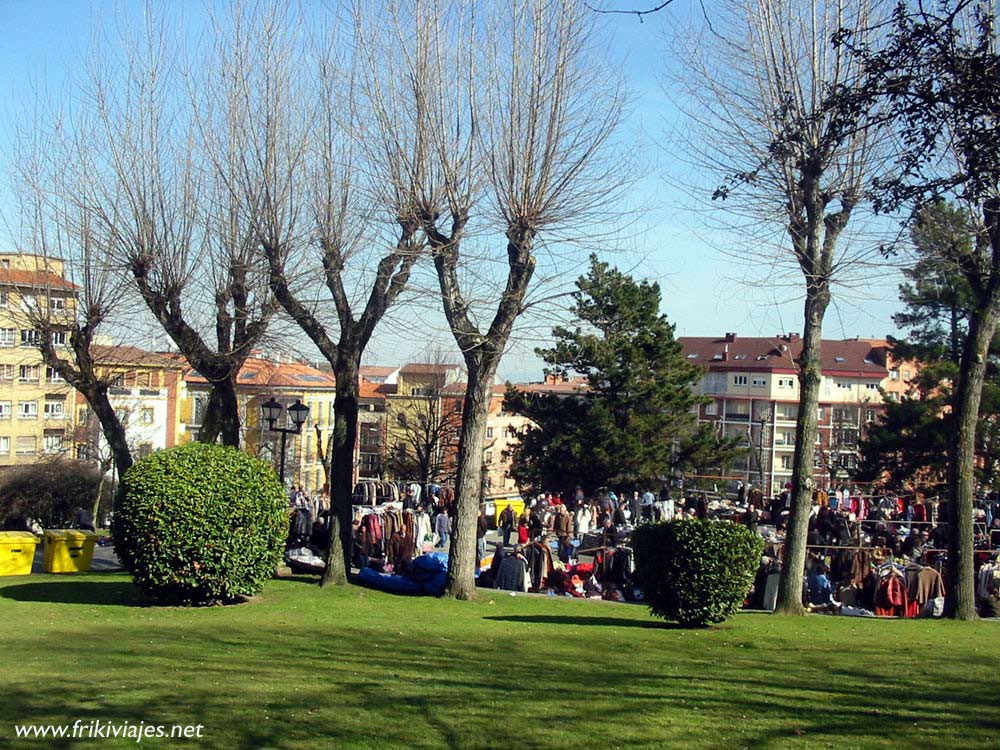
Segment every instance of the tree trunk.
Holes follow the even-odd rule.
[[[235,372],[210,382],[212,386],[203,421],[198,436],[199,442],[214,443],[220,436],[222,444],[239,448],[241,443],[239,409],[236,391]]]
[[[450,548],[446,594],[459,599],[472,599],[476,596],[475,575],[477,518],[480,507],[482,488],[483,450],[489,404],[492,396],[493,381],[499,361],[497,357],[486,358],[477,352],[466,357],[468,380],[463,406],[460,447],[458,458],[454,528]]]
[[[996,330],[1000,312],[997,301],[991,299],[982,314],[970,316],[968,333],[962,357],[955,406],[957,418],[957,439],[953,446],[954,453],[949,468],[949,491],[951,502],[949,517],[950,533],[947,574],[946,614],[959,620],[972,620],[976,618],[975,599],[974,542],[974,484],[975,440],[989,347]]]
[[[330,527],[331,541],[321,586],[347,584],[351,562],[353,541],[352,528],[352,485],[359,405],[359,375],[360,351],[349,351],[342,344],[335,364],[336,392],[334,407],[334,427],[331,451],[330,493],[331,501]]]
[[[134,463],[128,444],[125,430],[113,408],[107,395],[106,387],[87,388],[84,394],[102,429],[102,433],[110,448],[118,476],[123,477],[125,473]]]
[[[821,282],[813,282],[808,284],[804,318],[803,347],[799,365],[800,397],[796,428],[796,441],[793,463],[791,512],[785,539],[782,568],[775,613],[799,615],[804,613],[802,592],[809,518],[812,503],[813,479],[813,460],[817,430],[819,394],[822,376],[821,361],[821,342],[823,318],[830,299],[828,284]]]

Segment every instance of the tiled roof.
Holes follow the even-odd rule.
[[[448,364],[410,363],[403,366],[399,371],[403,374],[417,375],[426,374],[434,374],[443,375],[460,369],[458,365]]]
[[[374,383],[363,378],[359,381],[359,397],[362,399],[369,399],[384,400],[385,397],[384,384]]]
[[[92,354],[96,362],[101,365],[141,365],[155,367],[181,368],[185,367],[185,361],[175,355],[148,351],[132,346],[99,345],[95,343],[92,347]]]
[[[336,382],[332,373],[323,372],[306,364],[299,362],[275,362],[250,356],[245,362],[236,378],[237,386],[249,386],[265,388],[306,389],[315,388],[327,390],[335,388]],[[189,367],[185,374],[185,381],[189,383],[207,383],[206,379]]]
[[[398,368],[389,366],[360,366],[360,373],[362,378],[384,378],[389,376],[396,372]]]
[[[764,338],[744,338],[733,335],[721,337],[682,337],[678,339],[689,362],[718,370],[781,371],[796,371],[795,359],[801,354],[803,344],[801,337],[794,335]],[[822,369],[823,373],[882,378],[887,376],[883,351],[868,341],[857,339],[843,340],[823,340],[821,347]]]
[[[80,288],[71,282],[56,274],[48,271],[34,271],[11,269],[0,269],[0,286],[13,286],[25,288],[52,289],[75,291]]]

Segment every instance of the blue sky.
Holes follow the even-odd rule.
[[[669,185],[688,177],[670,151],[672,131],[684,124],[666,95],[665,72],[671,61],[663,37],[665,25],[702,12],[698,0],[676,0],[667,9],[640,22],[633,16],[607,17],[617,48],[625,58],[625,75],[634,96],[626,132],[646,169],[633,194],[633,204],[646,207],[623,243],[623,251],[609,260],[637,275],[658,280],[664,295],[663,310],[676,325],[678,335],[711,335],[733,330],[745,336],[772,335],[782,331],[801,331],[801,303],[793,289],[760,284],[757,269],[742,269],[718,249],[726,245],[727,237],[690,208],[690,199]],[[68,78],[85,58],[97,25],[113,26],[117,19],[132,17],[141,12],[141,4],[103,0],[0,0],[0,31],[5,39],[0,51],[0,208],[8,222],[15,220],[9,184],[11,132],[16,118],[30,111],[38,96],[45,98],[64,90]],[[834,303],[826,317],[825,334],[829,338],[882,336],[895,331],[890,316],[897,308],[894,276],[885,273],[879,280],[860,285]],[[539,379],[541,365],[530,351],[535,342],[527,340],[511,349],[500,375],[515,379]],[[417,352],[422,343],[402,345],[388,333],[373,346],[374,357],[387,360]],[[202,2],[183,2],[192,32],[197,33],[198,19],[204,15]],[[613,7],[642,7],[642,0],[622,0]],[[10,238],[5,227],[0,225],[0,245],[9,246]],[[439,342],[449,343],[447,335],[438,335]]]

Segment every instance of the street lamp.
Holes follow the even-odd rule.
[[[279,433],[281,437],[279,468],[279,475],[280,481],[284,486],[286,439],[289,434],[295,435],[300,434],[308,416],[309,408],[301,403],[298,399],[288,408],[288,414],[294,427],[276,427],[275,425],[284,407],[272,397],[269,401],[264,402],[261,406],[263,419],[268,423],[268,432]]]

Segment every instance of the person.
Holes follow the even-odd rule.
[[[742,481],[737,481],[736,494],[736,504],[741,505],[744,503],[745,498],[746,494],[746,490]]]
[[[616,526],[624,526],[627,522],[627,501],[623,499],[620,503],[617,503],[611,518],[612,524]]]
[[[73,524],[74,528],[93,532],[96,531],[92,515],[89,511],[81,507],[77,507]]]
[[[486,536],[489,526],[483,510],[484,509],[480,508],[477,520],[476,543],[476,563],[477,569],[480,565],[482,560],[485,556],[486,546]]]
[[[536,540],[542,535],[544,526],[544,511],[541,507],[536,505],[529,516],[528,527],[529,535],[531,539]]]
[[[641,520],[647,522],[652,520],[652,509],[655,502],[656,498],[651,489],[647,488],[641,497]],[[638,523],[640,518],[636,518],[634,522]]]
[[[516,526],[516,521],[515,514],[510,504],[507,504],[505,508],[501,513],[499,519],[499,523],[503,536],[503,543],[504,547],[510,546],[510,537]]]
[[[758,525],[758,514],[754,504],[749,504],[743,516],[743,523],[747,528],[756,533]]]
[[[450,520],[447,507],[443,507],[435,520],[435,532],[439,539],[437,546],[447,548],[448,546],[450,530]]]
[[[707,499],[704,493],[698,495],[695,506],[696,510],[696,517],[700,520],[708,520],[708,504]]]
[[[807,587],[809,604],[814,607],[827,608],[834,606],[832,585],[827,575],[829,571],[827,567],[823,564],[818,564],[807,578]]]
[[[517,541],[518,545],[523,545],[528,543],[529,540],[528,513],[523,513],[519,516],[517,530]]]
[[[577,538],[581,538],[590,532],[591,527],[592,509],[586,504],[580,504],[577,509],[574,518],[575,534]]]
[[[559,558],[563,563],[568,564],[572,548],[570,541],[570,534],[572,525],[572,521],[565,506],[558,506],[553,525],[553,530],[557,538],[559,546]]]

